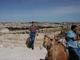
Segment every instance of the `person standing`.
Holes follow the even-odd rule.
[[[78,49],[77,50],[79,54],[79,59],[80,57],[80,25],[78,25],[77,36],[77,43]]]
[[[69,55],[70,56],[69,60],[80,60],[79,55],[80,57],[80,55],[77,50],[78,46],[77,45],[77,41],[76,37],[77,33],[76,34],[77,30],[77,26],[76,25],[72,25],[71,27],[71,31],[67,32],[67,39],[66,39],[68,47]]]
[[[29,29],[30,31],[30,41],[31,39],[30,45],[30,49],[31,47],[33,51],[34,47],[34,43],[36,34],[38,30],[38,24],[37,26],[36,22],[32,22],[32,24]]]

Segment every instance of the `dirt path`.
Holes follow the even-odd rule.
[[[0,48],[0,60],[40,60],[40,58],[43,59],[45,58],[46,54],[47,53],[45,48],[39,49],[41,48],[35,48],[34,50],[27,48],[19,47],[15,47],[17,48]]]

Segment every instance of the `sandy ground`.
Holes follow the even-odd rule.
[[[41,48],[35,47],[35,49],[33,50],[29,48],[21,47],[16,47],[14,48],[0,48],[0,60],[37,60],[44,59],[46,55],[47,52],[45,48],[39,49]]]

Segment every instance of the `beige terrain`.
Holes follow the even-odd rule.
[[[38,24],[41,26],[38,33],[36,34],[35,45],[35,49],[34,50],[27,48],[25,43],[26,43],[27,38],[29,37],[29,33],[28,29],[30,25],[31,24],[19,24],[15,23],[17,24],[12,23],[10,24],[6,23],[4,24],[0,24],[0,60],[37,60],[44,59],[47,53],[46,49],[42,46],[44,38],[44,35],[47,35],[51,37],[55,37],[53,36],[56,35],[63,33],[69,29],[70,25],[70,24]],[[69,27],[67,26],[69,25]]]

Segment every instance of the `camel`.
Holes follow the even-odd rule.
[[[45,35],[44,38],[43,46],[47,49],[47,57],[46,55],[45,60],[68,60],[68,57],[66,52],[66,48],[62,43],[58,41],[58,39],[48,37],[50,36]]]

